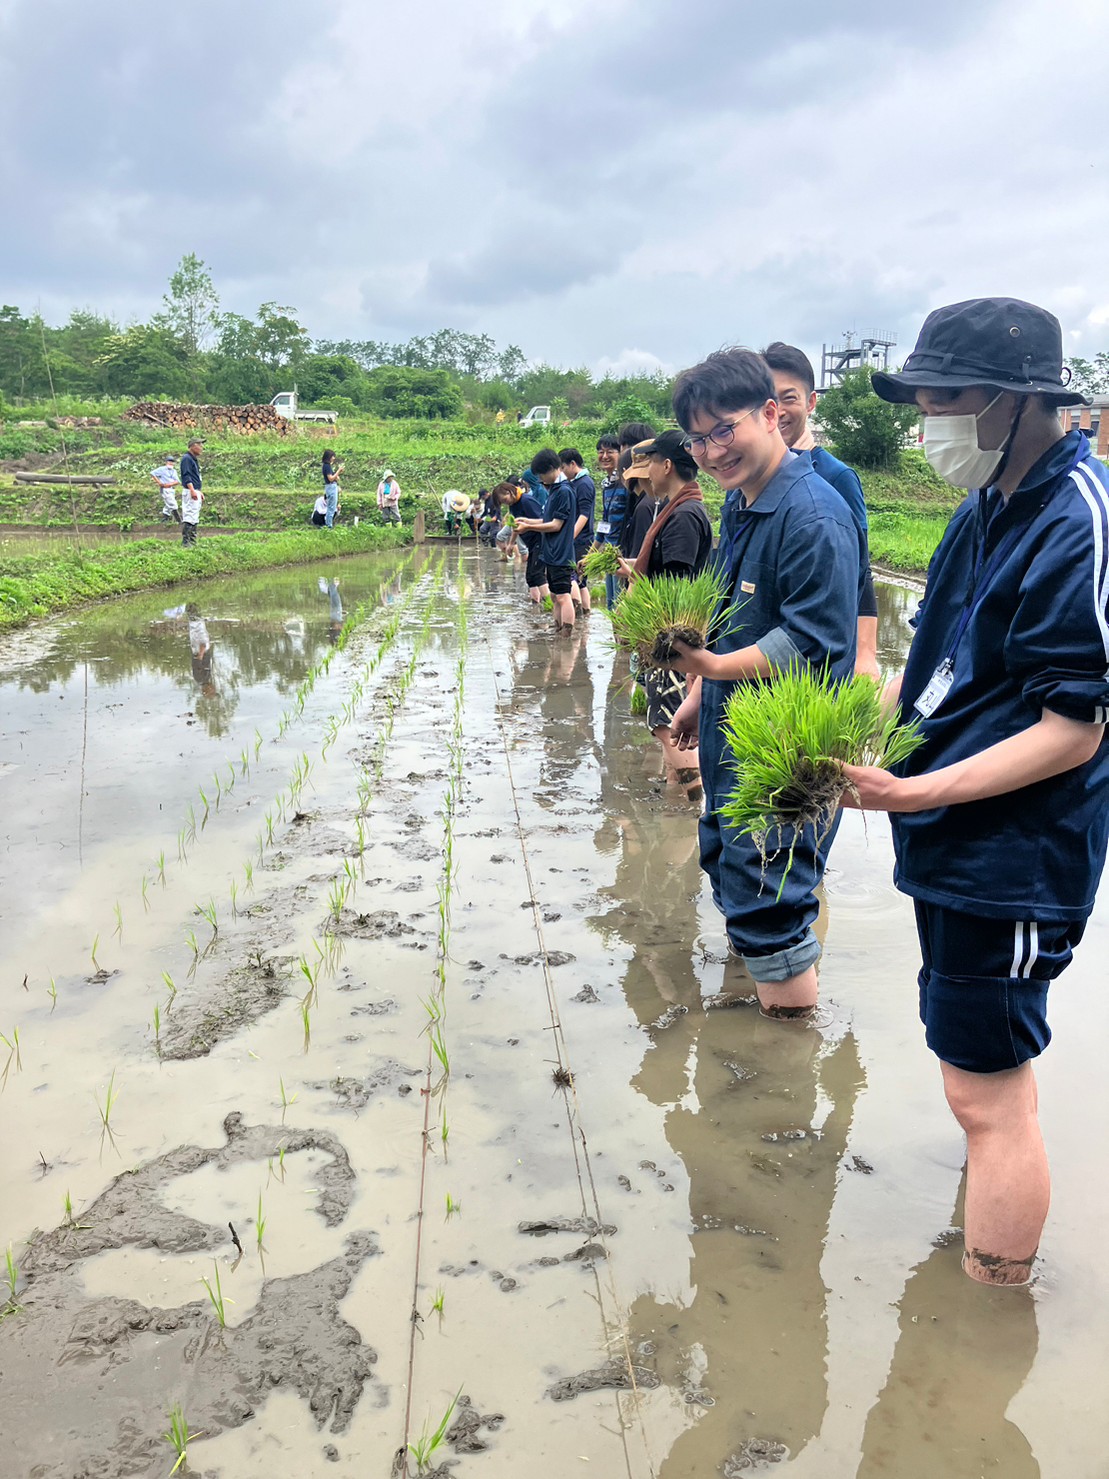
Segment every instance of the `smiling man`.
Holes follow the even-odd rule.
[[[763,357],[745,348],[720,351],[678,377],[673,392],[674,410],[695,461],[727,490],[716,562],[739,614],[705,651],[684,649],[675,666],[697,680],[672,720],[671,734],[679,749],[698,743],[706,807],[700,826],[701,863],[712,884],[714,901],[725,917],[728,940],[754,980],[762,1010],[771,1017],[794,1018],[811,1016],[817,998],[820,946],[812,927],[820,910],[815,895],[835,831],[818,838],[811,826],[798,838],[787,873],[788,844],[765,864],[754,841],[725,823],[717,812],[735,785],[735,769],[720,728],[726,701],[736,683],[770,679],[792,665],[811,665],[845,678],[853,673],[862,547],[859,532],[842,498],[814,471],[808,459],[789,451],[780,433],[774,383]]]
[[[779,413],[779,425],[785,445],[810,459],[815,471],[844,499],[860,531],[866,556],[858,609],[856,671],[878,679],[877,641],[878,609],[867,544],[868,520],[861,480],[855,470],[835,457],[825,448],[816,444],[809,422],[817,404],[813,366],[807,356],[797,347],[777,341],[767,346],[762,355],[772,372]]]
[[[1109,706],[1109,475],[1080,431],[1062,434],[1057,410],[1085,402],[1063,380],[1060,325],[1051,314],[1024,301],[996,298],[958,303],[930,314],[902,373],[876,373],[873,388],[886,400],[918,405],[924,416],[924,453],[941,478],[973,491],[952,519],[932,561],[904,676],[889,686],[889,699],[922,726],[926,742],[897,774],[849,767],[860,805],[892,813],[897,887],[914,899],[922,957],[918,997],[928,1045],[940,1059],[946,1099],[967,1137],[964,1269],[981,1283],[1027,1283],[1048,1209],[1050,1186],[1031,1062],[1051,1041],[1045,1010],[1049,984],[1068,964],[1092,909],[1109,839],[1109,747],[1103,741]]]

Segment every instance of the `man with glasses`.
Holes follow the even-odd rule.
[[[791,449],[808,457],[817,473],[836,490],[845,501],[862,533],[867,556],[860,593],[857,638],[856,672],[879,679],[877,652],[878,607],[867,547],[868,519],[861,481],[855,470],[835,457],[824,447],[817,445],[808,421],[816,407],[815,376],[811,362],[800,348],[776,341],[762,351],[773,377],[779,413],[779,425],[785,444]]]
[[[810,825],[790,847],[764,862],[754,840],[726,824],[718,813],[736,783],[736,773],[721,728],[726,700],[737,682],[767,680],[793,665],[807,665],[845,679],[854,669],[863,541],[843,499],[814,471],[809,460],[788,450],[780,432],[774,382],[763,358],[747,348],[720,351],[678,377],[673,392],[674,410],[695,461],[727,490],[716,560],[738,614],[705,651],[679,647],[675,666],[695,680],[671,725],[678,749],[699,748],[706,807],[700,825],[701,863],[712,884],[714,901],[725,917],[728,941],[754,981],[763,1014],[787,1020],[811,1016],[818,993],[816,963],[822,950],[812,928],[820,910],[815,895],[836,828],[819,837]]]

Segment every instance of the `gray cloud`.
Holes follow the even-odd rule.
[[[869,0],[838,8],[800,0],[785,12],[736,6],[733,0],[689,0],[679,11],[662,0],[486,0],[480,16],[440,0],[387,8],[380,0],[336,0],[322,12],[283,0],[147,8],[125,0],[0,0],[0,197],[6,202],[0,296],[58,317],[86,303],[126,317],[152,311],[180,254],[196,250],[211,266],[226,307],[249,312],[266,298],[292,304],[319,337],[395,337],[451,325],[520,343],[530,355],[568,363],[626,362],[633,352],[676,366],[723,342],[787,337],[814,351],[846,330],[890,325],[907,346],[925,312],[941,300],[1004,291],[1042,301],[1060,314],[1075,353],[1109,343],[1109,294],[1102,269],[1109,205],[1099,183],[1104,167],[1102,100],[1061,61],[1059,18],[1034,0],[938,0],[926,13]],[[1109,46],[1109,12],[1096,0],[1075,0],[1066,19],[1089,55]]]

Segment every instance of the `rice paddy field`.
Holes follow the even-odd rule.
[[[1040,1276],[1032,1291],[971,1286],[958,1269],[962,1145],[916,1019],[913,911],[893,888],[887,824],[845,815],[826,884],[821,1020],[796,1031],[757,1016],[697,867],[695,813],[660,783],[657,748],[629,707],[627,664],[602,613],[557,640],[524,600],[517,573],[476,549],[425,545],[128,596],[0,636],[0,1118],[0,1474],[10,1479],[111,1479],[187,1473],[230,1479],[285,1475],[593,1476],[663,1479],[770,1472],[808,1479],[1102,1479],[1109,1439],[1104,1389],[1107,1185],[1093,1170],[1109,1124],[1100,1047],[1109,1024],[1103,981],[1109,909],[1099,904],[1074,967],[1053,991],[1055,1041],[1042,1062],[1040,1106],[1056,1181]],[[879,651],[890,668],[904,655],[914,591],[883,587]]]

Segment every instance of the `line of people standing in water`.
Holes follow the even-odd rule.
[[[967,1139],[963,1267],[980,1284],[1023,1284],[1032,1274],[1050,1196],[1047,1162],[1038,1120],[1033,1061],[1049,1042],[1047,987],[1069,964],[1092,909],[1109,839],[1109,473],[1081,431],[1062,432],[1058,408],[1085,404],[1063,375],[1061,326],[1051,313],[1019,300],[995,297],[950,305],[929,315],[902,372],[874,374],[874,389],[887,401],[915,404],[924,419],[924,453],[939,477],[968,492],[932,560],[905,671],[884,686],[885,706],[919,725],[925,743],[894,771],[850,766],[847,805],[890,813],[896,858],[895,885],[913,899],[920,945],[919,1009],[927,1044],[940,1060],[945,1097]],[[867,550],[866,511],[858,475],[815,444],[807,425],[815,400],[812,368],[801,351],[776,342],[761,355],[746,349],[721,350],[679,375],[673,388],[675,431],[629,428],[596,446],[604,478],[600,524],[577,496],[589,478],[575,449],[539,451],[524,474],[492,490],[515,517],[506,546],[526,549],[525,579],[532,601],[550,594],[559,631],[590,608],[578,561],[594,539],[618,545],[621,574],[606,584],[610,602],[619,580],[695,574],[711,559],[743,616],[697,650],[677,642],[675,660],[648,683],[648,720],[680,754],[699,759],[705,802],[699,825],[700,856],[732,950],[747,968],[763,1014],[795,1025],[811,1018],[818,998],[817,892],[839,822],[819,836],[811,826],[776,854],[723,822],[719,809],[737,782],[722,726],[726,703],[739,684],[768,683],[798,664],[846,681],[859,672],[877,681],[876,606]],[[726,494],[715,549],[695,477],[713,476]]]

